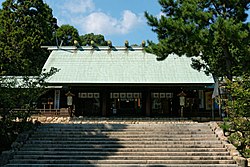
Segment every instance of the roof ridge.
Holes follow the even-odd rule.
[[[121,51],[119,50],[124,51],[142,51],[146,48],[145,47],[139,46],[128,46],[130,47],[122,46],[110,46],[112,47],[108,46],[58,46],[60,47],[56,46],[42,46],[40,47],[48,50],[78,50],[83,51],[88,50],[105,51]]]

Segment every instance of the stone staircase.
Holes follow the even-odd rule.
[[[97,123],[73,124],[45,124],[40,126],[31,136],[21,149],[17,151],[13,158],[5,167],[14,167],[18,166],[23,167],[77,167],[81,166],[92,167],[102,166],[106,167],[119,166],[126,166],[130,167],[143,166],[162,167],[166,166],[177,167],[236,167],[237,165],[226,149],[218,139],[207,123],[183,122],[174,122],[156,123],[142,122],[137,124],[127,123],[114,123],[101,122]]]

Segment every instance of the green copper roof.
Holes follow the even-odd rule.
[[[168,58],[163,61],[157,61],[155,55],[147,53],[141,49],[127,50],[123,48],[112,50],[107,49],[109,48],[100,48],[99,50],[85,49],[80,50],[72,49],[56,49],[52,51],[44,66],[44,69],[49,70],[52,66],[61,70],[48,80],[49,83],[76,83],[80,84],[103,83],[120,84],[118,83],[127,84],[131,83],[134,84],[184,84],[188,83],[195,84],[210,84],[214,83],[212,76],[208,76],[203,73],[193,69],[190,65],[191,63],[191,59],[184,56],[180,57],[173,54],[169,55]]]

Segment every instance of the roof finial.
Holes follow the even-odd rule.
[[[110,48],[112,48],[112,41],[108,40],[107,43]]]
[[[95,45],[95,43],[92,39],[90,43],[93,48]]]
[[[146,43],[143,39],[142,43],[142,47],[145,47],[146,45]]]
[[[129,48],[129,43],[127,39],[125,42],[125,47],[128,48]]]
[[[78,41],[77,40],[73,40],[75,41],[73,42],[76,47],[78,45]]]

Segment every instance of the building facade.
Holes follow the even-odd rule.
[[[73,46],[69,47],[48,47],[51,53],[43,68],[48,71],[53,67],[60,71],[48,79],[48,85],[54,87],[42,98],[40,108],[65,109],[71,106],[75,116],[103,116],[107,117],[114,116],[149,116],[172,117],[198,117],[203,116],[210,117],[213,108],[212,99],[212,86],[214,82],[212,75],[207,75],[203,72],[199,72],[191,67],[191,59],[185,56],[180,57],[174,54],[170,54],[164,61],[157,61],[156,55],[146,53],[143,47],[94,47],[90,46],[84,47],[77,47]]]

